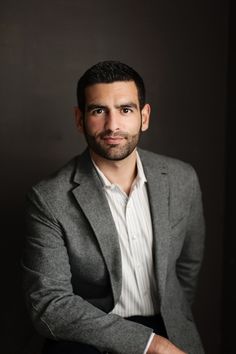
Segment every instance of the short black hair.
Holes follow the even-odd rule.
[[[85,108],[85,91],[86,87],[96,84],[101,83],[112,83],[118,81],[134,81],[137,88],[140,109],[144,108],[145,102],[145,86],[142,78],[134,69],[127,65],[118,61],[110,61],[105,61],[97,63],[86,71],[79,80],[77,86],[77,94],[78,106],[84,114]]]

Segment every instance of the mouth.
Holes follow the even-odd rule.
[[[114,145],[119,144],[123,139],[124,141],[124,137],[118,136],[105,136],[101,139],[104,141],[108,144],[110,145]]]

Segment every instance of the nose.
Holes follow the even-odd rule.
[[[109,111],[106,116],[105,125],[105,129],[108,130],[112,131],[116,131],[120,129],[119,126],[119,121],[118,112],[114,111]]]

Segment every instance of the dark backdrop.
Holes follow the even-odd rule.
[[[224,246],[224,253],[223,262],[224,266],[223,279],[223,295],[222,299],[223,309],[222,323],[223,341],[223,354],[234,354],[235,350],[235,329],[236,307],[236,289],[235,285],[236,267],[236,249],[235,226],[236,204],[235,206],[236,194],[236,184],[235,153],[236,149],[235,138],[236,97],[236,12],[236,4],[234,0],[231,0],[229,4],[229,44],[228,46],[229,50],[227,76],[228,76],[227,85],[227,119],[226,130],[227,136],[226,149],[227,153],[226,158],[226,201],[225,224],[225,230],[223,246]]]
[[[0,5],[0,69],[1,115],[0,119],[1,183],[1,298],[1,316],[4,328],[0,351],[6,354],[36,353],[31,347],[39,345],[25,310],[21,293],[19,263],[23,238],[23,207],[25,194],[31,185],[60,166],[74,155],[83,150],[85,145],[81,136],[77,135],[73,119],[73,108],[76,103],[75,88],[78,77],[90,66],[100,60],[115,59],[123,61],[137,69],[143,77],[147,85],[148,99],[152,106],[152,122],[149,132],[145,133],[141,143],[142,147],[182,159],[192,164],[198,172],[203,192],[207,228],[206,255],[200,278],[196,304],[194,309],[197,322],[208,354],[226,353],[221,349],[222,287],[222,248],[224,232],[224,198],[226,89],[228,45],[228,2],[223,0],[149,0],[142,2],[131,0],[110,1],[68,0],[39,1],[35,0],[1,0]]]

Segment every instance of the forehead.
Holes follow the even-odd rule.
[[[138,91],[136,85],[133,81],[118,81],[111,83],[100,83],[89,86],[85,89],[85,94],[86,104],[95,103],[101,103],[105,104],[106,102],[119,100],[126,101],[132,101],[138,104]]]

